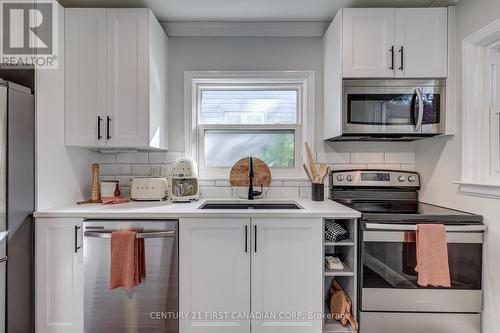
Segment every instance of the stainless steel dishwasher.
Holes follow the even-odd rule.
[[[89,333],[112,332],[143,333],[178,333],[177,313],[178,309],[178,222],[161,220],[155,221],[125,220],[86,220],[84,224],[84,239],[83,243],[84,265],[84,332]],[[140,285],[127,292],[126,288],[109,289],[111,233],[116,230],[140,229],[136,236],[145,239],[146,278]]]

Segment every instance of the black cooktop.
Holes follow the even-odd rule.
[[[385,201],[368,200],[362,201],[334,200],[362,213],[362,220],[367,220],[376,222],[393,223],[409,222],[430,223],[434,223],[438,222],[443,223],[459,224],[482,223],[482,216],[429,204],[415,201],[397,201],[399,200]]]

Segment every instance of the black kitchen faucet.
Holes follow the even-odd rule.
[[[253,158],[251,157],[249,157],[249,183],[248,196],[248,200],[254,200],[254,197],[257,196],[262,195],[263,191],[263,186],[261,183],[261,191],[254,191],[253,188],[254,169],[253,166]]]

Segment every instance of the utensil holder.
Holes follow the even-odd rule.
[[[324,201],[324,185],[322,182],[321,184],[317,183],[312,183],[311,192],[311,197],[312,201]]]

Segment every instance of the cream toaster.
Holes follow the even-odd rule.
[[[167,199],[168,187],[167,179],[162,177],[141,177],[139,178],[133,178],[131,184],[130,196],[131,200],[138,201],[161,201]]]

